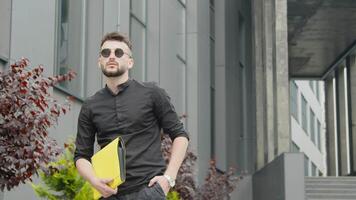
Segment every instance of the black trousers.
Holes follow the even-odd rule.
[[[150,187],[146,186],[139,190],[139,191],[127,194],[120,196],[113,195],[113,196],[106,198],[101,198],[101,200],[164,200],[167,198],[166,197],[163,190],[159,184],[157,183],[154,184],[154,185]]]

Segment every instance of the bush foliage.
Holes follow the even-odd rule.
[[[176,183],[176,185],[173,190],[178,192],[179,196],[184,200],[220,200],[230,196],[233,191],[237,186],[238,181],[243,177],[234,175],[235,173],[235,169],[231,168],[226,172],[218,172],[216,168],[215,161],[211,160],[208,172],[204,182],[202,185],[198,185],[196,181],[195,166],[196,161],[197,157],[194,152],[190,149],[188,149],[186,156],[178,172]],[[167,164],[171,154],[170,149],[171,151],[172,142],[168,136],[162,133],[162,151]]]
[[[31,180],[31,176],[40,168],[43,167],[57,156],[59,152],[55,141],[48,136],[48,128],[52,126],[56,123],[59,116],[66,113],[69,108],[69,101],[62,105],[58,103],[50,96],[49,89],[59,82],[71,80],[75,77],[75,72],[69,72],[68,74],[50,77],[43,77],[44,68],[40,66],[28,70],[29,60],[23,59],[10,66],[8,70],[4,72],[0,72],[0,166],[0,190],[4,192],[4,189],[10,190],[21,183],[25,183],[26,180]]]
[[[79,175],[73,161],[74,153],[74,143],[72,141],[65,145],[65,151],[61,155],[57,161],[49,163],[46,170],[40,170],[39,174],[41,179],[45,186],[38,184],[31,184],[35,192],[38,196],[46,199],[55,200],[65,200],[69,199],[78,200],[84,200],[93,199],[92,192],[90,185]]]

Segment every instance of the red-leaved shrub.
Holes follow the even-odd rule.
[[[197,157],[192,150],[188,148],[185,158],[178,172],[176,182],[176,186],[172,189],[178,192],[181,199],[186,200],[221,200],[231,196],[230,195],[237,186],[238,181],[243,178],[241,176],[235,176],[235,169],[231,168],[226,172],[218,172],[214,160],[211,160],[209,168],[207,175],[203,184],[199,186],[196,182],[195,165]],[[172,141],[167,134],[162,134],[161,138],[162,142],[161,149],[165,160],[168,165],[171,154]],[[181,118],[187,117],[184,114]]]
[[[2,191],[6,188],[9,190],[31,178],[38,168],[42,167],[58,155],[59,149],[54,140],[48,136],[48,128],[54,125],[61,114],[65,114],[69,108],[69,102],[68,100],[62,105],[58,103],[50,96],[49,89],[59,82],[73,79],[75,75],[74,71],[67,74],[50,77],[44,77],[42,74],[44,69],[41,65],[32,69],[28,69],[29,62],[27,59],[23,59],[18,62],[10,66],[8,70],[4,72],[0,72],[0,190]]]

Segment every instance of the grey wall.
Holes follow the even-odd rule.
[[[11,19],[11,39],[10,48],[11,62],[19,59],[22,57],[30,58],[31,66],[36,66],[42,63],[45,67],[44,75],[48,76],[53,74],[54,56],[54,47],[55,43],[54,41],[55,33],[54,35],[55,25],[55,2],[53,1],[49,1],[37,0],[31,1],[12,0]],[[6,191],[4,195],[4,199],[37,199],[30,185],[26,184],[18,187],[9,192]],[[37,182],[37,178],[34,177],[34,182]]]
[[[214,143],[215,149],[215,156],[218,168],[224,170],[232,166],[237,168],[241,172],[253,173],[255,168],[256,153],[255,118],[255,98],[253,74],[252,60],[251,7],[250,1],[233,1],[228,0],[224,1],[215,1],[215,101],[215,139]]]
[[[209,165],[210,155],[210,86],[210,53],[209,49],[210,45],[209,32],[209,1],[187,1],[187,107],[188,111],[187,126],[192,137],[191,146],[198,154],[198,177],[201,182],[206,174]]]
[[[255,98],[253,74],[253,68],[251,64],[252,57],[251,50],[252,43],[251,39],[251,8],[250,1],[241,0],[239,1],[226,1],[226,10],[225,14],[226,18],[226,28],[225,32],[226,40],[225,52],[226,66],[226,77],[225,81],[226,87],[226,105],[230,106],[226,109],[226,115],[227,155],[226,153],[228,166],[232,166],[244,172],[253,173],[255,169],[256,142],[255,138],[255,106]]]
[[[11,19],[11,15],[12,1],[1,1],[0,4],[0,37],[0,72],[4,70],[5,70],[5,66],[8,61],[9,61],[10,55],[10,43]],[[0,192],[0,200],[4,200],[4,192]]]
[[[258,171],[253,175],[253,200],[300,200],[305,199],[304,176],[304,170],[303,161],[304,157],[302,153],[284,153]]]
[[[253,180],[252,175],[248,175],[246,176],[245,176],[239,181],[236,189],[232,192],[230,200],[253,200]]]
[[[49,2],[41,0],[37,0],[29,2],[14,0],[11,11],[12,20],[11,27],[11,51],[11,59],[16,60],[22,57],[26,57],[30,59],[32,67],[43,63],[45,69],[45,76],[53,75],[56,63],[56,22],[56,5],[54,1]],[[86,29],[85,41],[86,41],[85,74],[83,74],[86,85],[85,91],[89,96],[102,87],[102,82],[101,73],[97,65],[97,61],[100,42],[103,32],[103,8],[103,4],[96,1],[88,1],[86,5],[87,11],[88,23]],[[72,105],[71,109],[66,115],[59,118],[58,125],[49,130],[51,136],[56,139],[61,146],[70,137],[75,137],[77,122],[77,118],[81,105],[81,101],[75,101]],[[24,184],[9,192],[7,190],[4,195],[4,199],[38,199],[29,184]],[[54,88],[53,97],[63,103],[68,94]],[[34,183],[38,183],[38,178],[34,177]],[[113,26],[115,28],[117,25],[117,21]],[[0,6],[2,10],[4,7]]]
[[[47,1],[39,0],[29,1],[13,0],[12,5],[11,39],[11,59],[16,60],[20,59],[21,57],[25,57],[29,59],[32,65],[36,66],[42,63],[45,67],[44,75],[52,75],[53,73],[54,60],[55,30],[55,1]]]
[[[214,129],[215,137],[214,145],[215,147],[215,156],[217,167],[220,169],[226,169],[226,162],[227,158],[226,157],[227,152],[226,145],[227,147],[226,122],[227,117],[226,114],[227,107],[226,100],[226,88],[226,61],[225,57],[226,47],[226,38],[225,33],[226,27],[225,22],[226,18],[225,14],[226,10],[225,4],[225,0],[215,1],[215,91],[215,131]]]

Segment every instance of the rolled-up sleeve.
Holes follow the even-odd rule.
[[[83,158],[89,161],[90,163],[91,159],[92,154],[93,155],[96,130],[96,129],[92,121],[92,115],[87,103],[84,103],[81,108],[81,110],[78,118],[77,133],[76,139],[75,143],[76,147],[74,154],[74,161],[75,163],[78,159]]]
[[[158,86],[154,87],[154,93],[153,97],[154,103],[154,111],[157,118],[160,126],[163,130],[164,133],[169,135],[172,141],[176,138],[179,137],[186,137],[189,141],[189,136],[185,129],[176,112],[174,107],[171,102],[169,96],[164,89],[160,88]]]

